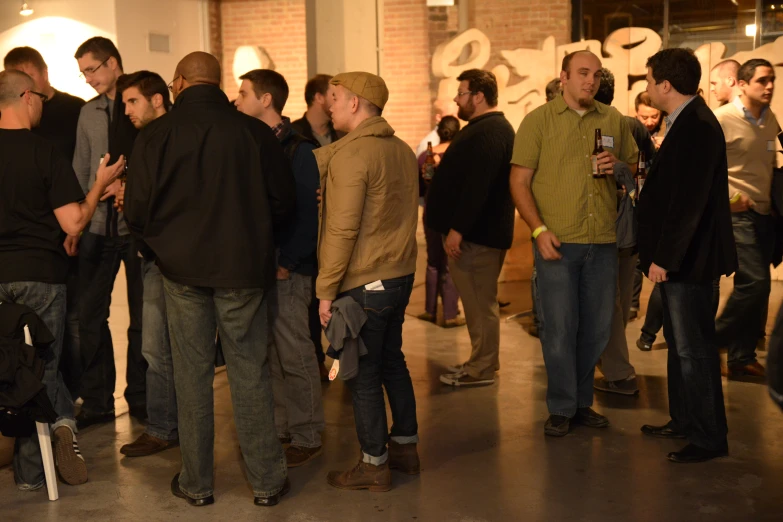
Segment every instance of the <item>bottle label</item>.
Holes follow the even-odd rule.
[[[639,161],[638,164],[638,169],[645,169],[646,167],[646,163],[643,161]]]
[[[637,179],[637,198],[639,194],[640,195],[644,185],[645,181],[645,179],[640,177],[638,178]]]
[[[597,160],[597,155],[593,155],[591,156],[592,168],[592,173],[595,177],[595,175],[599,175]]]

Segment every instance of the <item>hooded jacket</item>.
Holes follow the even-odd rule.
[[[321,176],[322,200],[319,216],[318,260],[319,274],[316,285],[316,296],[323,300],[334,300],[338,294],[374,281],[404,276],[415,272],[417,251],[416,232],[418,217],[418,173],[416,157],[410,147],[394,135],[394,131],[383,117],[370,117],[337,142],[314,151]]]

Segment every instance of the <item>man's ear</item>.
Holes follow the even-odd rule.
[[[161,94],[157,93],[152,96],[151,100],[150,100],[154,109],[160,109],[163,105],[163,98]]]

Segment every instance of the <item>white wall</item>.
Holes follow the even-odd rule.
[[[51,84],[56,88],[87,99],[95,96],[94,90],[79,77],[78,65],[73,56],[78,45],[92,36],[103,36],[114,40],[120,51],[126,72],[146,69],[158,72],[167,82],[171,79],[177,63],[185,54],[198,50],[206,50],[208,43],[207,33],[206,0],[34,0],[29,3],[36,12],[27,18],[18,14],[21,2],[14,0],[0,0],[0,58],[14,47],[28,45],[39,50],[48,64]],[[148,32],[170,35],[170,53],[150,52],[148,46]]]

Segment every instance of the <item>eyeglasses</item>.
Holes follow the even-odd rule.
[[[168,87],[169,91],[173,93],[173,85],[176,80],[180,78],[185,79],[184,76],[180,75],[178,75],[169,83],[167,87]]]
[[[472,95],[475,94],[475,93],[471,91],[467,91],[463,92],[458,91],[457,94],[458,97],[461,97],[465,95],[470,94]]]
[[[44,103],[48,100],[48,96],[42,93],[37,92],[32,90],[27,90],[20,94],[20,97],[22,97],[28,92],[32,94],[36,95],[41,98],[42,102],[43,103]]]
[[[108,60],[112,57],[110,56],[102,62],[97,66],[93,68],[88,68],[83,71],[82,72],[79,76],[80,78],[85,79],[88,77],[92,77],[96,72],[101,67],[106,64]]]

